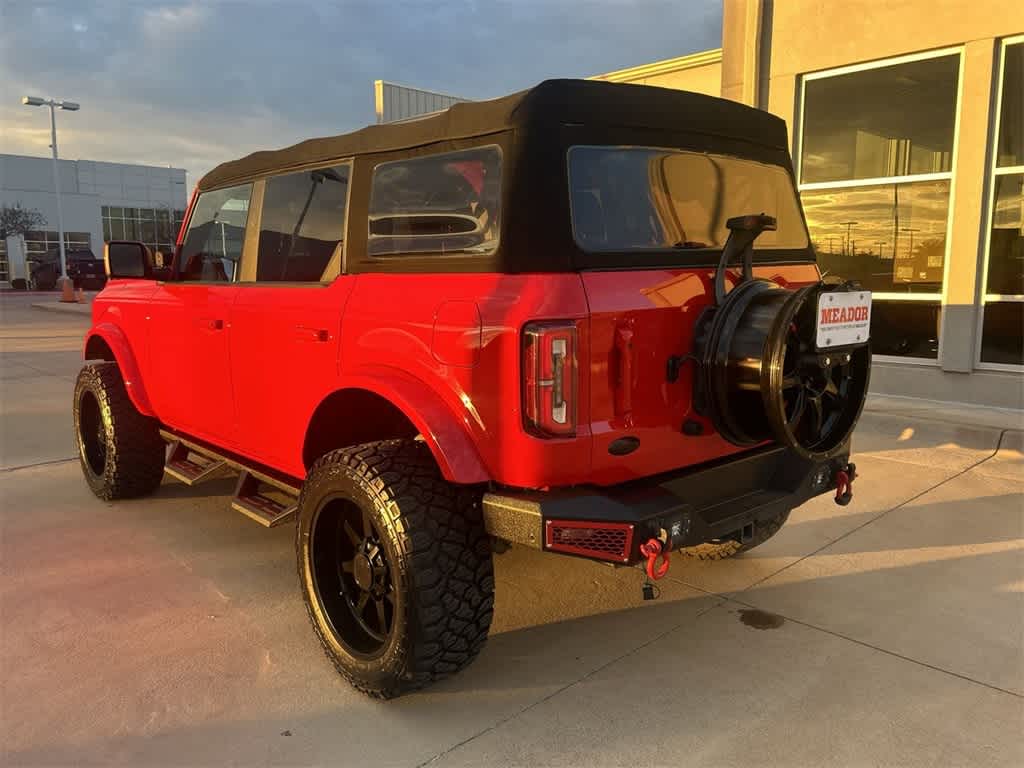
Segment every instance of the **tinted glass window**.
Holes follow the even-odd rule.
[[[341,253],[343,246],[349,178],[349,165],[335,166],[270,178],[266,183],[260,229],[257,281],[285,281],[314,282],[332,279],[340,273]]]
[[[1024,301],[987,302],[984,308],[981,362],[1015,365],[1024,365]]]
[[[871,314],[871,343],[873,353],[879,355],[902,356],[931,359],[937,359],[938,355],[940,320],[940,306],[938,302],[906,301],[881,301],[873,303]]]
[[[233,281],[237,273],[242,250],[252,188],[252,183],[234,187],[202,193],[195,203],[178,263],[179,280],[223,281]]]
[[[496,146],[380,164],[375,168],[372,181],[369,220],[368,252],[373,255],[424,253],[491,253],[496,248],[500,231],[501,173],[501,152]]]
[[[1017,43],[1006,47],[1003,74],[1001,101],[1001,109],[997,158],[997,167],[1010,167],[1024,164],[1024,43]]]
[[[765,232],[756,240],[756,248],[803,248],[808,243],[791,177],[782,167],[725,156],[659,149],[579,146],[569,150],[569,176],[574,234],[579,247],[591,252],[610,252],[634,250],[722,248],[729,234],[724,222],[732,216],[764,212],[778,219],[778,230]]]
[[[995,176],[994,212],[991,231],[987,283],[987,292],[994,294],[1024,295],[1024,174],[1003,174]]]
[[[879,292],[940,292],[943,280],[950,181],[941,181],[875,185],[802,192],[803,207],[822,272],[859,281],[863,287]]]
[[[805,87],[804,121],[801,160],[801,183],[811,183],[850,179],[875,178],[950,171],[956,110],[959,56],[951,55],[807,81]]]

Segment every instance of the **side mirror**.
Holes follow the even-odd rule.
[[[111,241],[105,245],[104,254],[105,270],[109,278],[144,279],[153,279],[152,256],[147,246],[141,242],[131,241]]]

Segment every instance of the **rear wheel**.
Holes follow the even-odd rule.
[[[84,476],[91,490],[101,499],[112,500],[146,495],[153,492],[161,483],[165,460],[165,445],[159,434],[159,427],[155,420],[138,412],[129,397],[116,363],[104,362],[84,366],[78,376],[75,388],[73,410],[76,443]]]
[[[333,451],[319,459],[310,471],[300,497],[296,548],[301,587],[311,621],[330,661],[353,686],[370,695],[387,699],[449,675],[471,663],[485,642],[493,613],[493,576],[490,541],[484,529],[476,493],[444,482],[425,444],[409,440],[392,440]]]
[[[739,537],[715,540],[691,547],[682,548],[678,551],[681,555],[703,560],[719,560],[728,558],[750,550],[762,544],[775,535],[781,528],[788,518],[791,510],[786,510],[775,517],[755,523],[753,538],[746,542],[742,542]]]

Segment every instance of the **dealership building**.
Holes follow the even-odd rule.
[[[872,337],[874,356],[872,392],[1017,409],[1024,408],[1024,41],[1024,11],[1019,0],[907,0],[893,4],[869,0],[724,0],[722,48],[599,75],[593,79],[690,90],[731,99],[775,113],[788,125],[799,190],[822,272],[858,280],[873,292]],[[410,118],[426,100],[408,96],[387,82],[375,88],[378,122]]]
[[[184,169],[80,160],[58,160],[58,167],[66,249],[90,249],[98,256],[102,255],[104,241],[112,239],[142,240],[154,250],[171,251],[186,205],[187,195]],[[59,251],[57,206],[51,158],[0,154],[0,207],[17,205],[40,212],[45,223],[41,229],[0,241],[0,287],[11,287],[12,281],[26,278],[26,262]]]

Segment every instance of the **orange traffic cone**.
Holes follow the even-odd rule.
[[[60,302],[75,303],[76,299],[74,293],[74,287],[73,282],[70,278],[62,277],[57,279],[61,290],[61,295]]]

